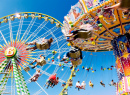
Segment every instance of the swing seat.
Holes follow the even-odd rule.
[[[34,82],[38,80],[39,76],[37,73],[34,78],[31,78],[31,81]]]
[[[46,42],[47,43],[39,44],[41,43],[36,43],[36,45],[37,49],[42,50],[50,48],[49,47],[48,43]]]
[[[67,93],[63,93],[63,95],[69,95]]]
[[[63,95],[68,95],[68,94],[67,90],[64,90],[62,94]]]
[[[72,77],[75,77],[76,75],[77,74],[73,72],[72,75]]]
[[[30,71],[30,68],[29,67],[25,67],[24,69],[26,72]]]
[[[67,92],[63,92],[63,95],[68,95],[68,93]]]
[[[3,21],[5,22],[3,23],[7,23],[8,21],[9,20],[5,17]]]
[[[72,82],[68,82],[68,86],[73,86],[73,83]]]
[[[83,39],[87,39],[91,37],[92,37],[92,32],[90,31],[86,32],[88,31],[80,31],[77,33],[78,37],[79,38]]]
[[[82,59],[78,58],[75,62],[75,60],[71,60],[72,65],[76,66],[81,64],[82,63]]]
[[[91,84],[88,85],[91,87],[95,86],[91,83]]]
[[[72,58],[76,58],[80,57],[81,53],[80,54],[80,50],[75,51],[77,50],[73,51],[73,50],[69,52],[70,57]]]
[[[76,86],[77,88],[82,89],[83,89],[83,86]]]
[[[115,86],[117,85],[111,84],[108,85],[111,86]]]
[[[128,0],[122,0],[120,7],[123,8],[130,8],[130,2],[129,4],[130,1]]]
[[[31,82],[36,82],[37,80],[38,79],[34,80],[36,79],[31,79]]]
[[[41,61],[43,62],[38,62],[36,63],[40,66],[42,66],[46,65],[46,60]]]

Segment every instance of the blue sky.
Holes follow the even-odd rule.
[[[92,56],[88,54],[90,54],[90,52],[83,52],[83,56],[84,56],[83,62],[77,69],[79,68],[79,71],[76,76],[73,80],[74,86],[68,90],[68,95],[115,95],[115,88],[108,85],[111,80],[113,79],[117,82],[118,81],[116,71],[117,70],[113,68],[113,70],[107,70],[103,71],[101,70],[101,66],[105,67],[103,68],[108,68],[112,65],[115,66],[115,59],[112,51],[109,52],[101,52],[93,53],[93,59]],[[69,9],[70,11],[71,5],[77,4],[78,0],[1,0],[0,5],[0,17],[19,12],[37,12],[46,14],[51,16],[57,19],[61,22],[63,22],[64,18],[64,16],[68,13]],[[63,80],[67,80],[70,74],[70,69],[67,68],[69,67],[65,67],[63,72],[60,67],[57,73],[60,78],[62,77]],[[49,95],[58,95],[62,89],[61,87],[61,83],[58,84],[58,85],[53,88],[45,89]],[[74,89],[76,83],[78,80],[82,82],[83,81],[85,80],[87,85],[86,88],[86,90],[82,90],[78,91]],[[37,85],[36,83],[32,83],[28,84],[29,92],[30,90],[31,95],[40,89]],[[42,87],[48,77],[49,76],[44,75],[43,76],[39,78],[38,82]],[[82,66],[89,67],[93,67],[94,71],[95,70],[97,71],[94,73],[92,73],[91,69],[88,73],[86,70],[82,70]],[[94,88],[90,88],[88,85],[89,80],[91,80],[94,84]],[[55,67],[56,66],[51,66],[50,69],[47,70],[48,73],[52,73]],[[26,80],[31,77],[24,71],[23,72],[25,79]],[[101,86],[99,82],[102,80],[106,85],[106,87],[105,88]],[[35,71],[36,70],[31,70],[30,73],[32,76]],[[47,65],[43,67],[43,71],[44,70],[48,67],[48,63]],[[42,93],[38,95],[45,95],[45,93],[43,91]],[[96,54],[97,56],[97,57],[95,56]]]

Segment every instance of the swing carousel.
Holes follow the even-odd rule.
[[[71,8],[67,15],[65,16],[64,17],[62,31],[64,35],[67,35],[71,33],[71,31],[75,31],[79,29],[78,26],[84,25],[86,24],[90,24],[93,28],[94,29],[91,36],[86,39],[88,40],[86,40],[79,38],[76,39],[68,42],[68,45],[75,46],[79,47],[83,51],[99,52],[104,51],[111,51],[113,50],[115,56],[116,62],[116,67],[119,80],[119,81],[116,85],[116,91],[117,95],[126,95],[130,94],[130,84],[129,80],[130,76],[130,69],[129,60],[130,54],[129,56],[130,50],[130,33],[129,35],[130,29],[130,15],[129,11],[127,12],[123,12],[122,10],[114,9],[104,9],[106,8],[116,4],[120,2],[119,0],[79,0],[79,2],[73,6],[71,6]],[[84,36],[84,33],[83,35],[80,36]]]
[[[71,67],[71,63],[65,64],[62,62],[60,62],[60,58],[68,51],[69,51],[70,47],[68,47],[64,36],[61,30],[62,23],[60,22],[56,19],[48,15],[40,13],[32,12],[23,12],[19,13],[13,14],[0,18],[0,70],[0,78],[1,76],[0,85],[0,94],[2,95],[6,94],[13,95],[24,95],[35,95],[44,94],[48,95],[49,94],[45,91],[44,82],[45,84],[47,78],[53,74],[57,73],[57,76],[61,76],[61,75],[61,74],[56,72],[62,72],[62,76],[63,74],[64,76],[63,72],[67,70],[67,72],[71,70],[67,69]],[[41,75],[38,81],[35,81],[35,84],[31,84],[29,80],[31,76],[32,77],[36,70],[40,70],[41,74]],[[45,60],[33,69],[31,69],[33,65],[29,63],[33,62],[36,58],[37,60],[41,54],[44,56]],[[53,38],[53,41],[50,47],[45,44],[43,46],[40,39],[44,39],[42,38],[48,39]],[[26,49],[31,47],[31,45],[27,45],[27,43],[32,42],[34,41],[38,41],[36,45],[37,49],[37,50],[28,50]],[[32,90],[35,92],[31,93],[29,91],[29,89],[33,87],[35,85],[35,89]],[[59,82],[63,82],[65,80],[61,79],[65,76],[60,77]],[[42,83],[38,82],[42,79]],[[53,71],[51,72],[48,71]]]

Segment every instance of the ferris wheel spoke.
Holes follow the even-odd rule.
[[[36,18],[35,18],[31,20],[30,23],[27,28],[21,39],[21,41],[26,39],[28,35],[29,34],[31,29],[32,29],[32,27],[34,24],[36,20]]]
[[[9,20],[9,24],[10,36],[10,41],[13,41],[13,37],[12,28],[11,20]],[[8,19],[10,19],[9,16]]]
[[[58,41],[62,41],[62,42],[59,42],[61,44],[60,47],[61,48],[66,45],[67,42],[66,41],[62,41],[63,39],[60,39],[61,40],[57,39]],[[57,42],[54,42],[52,43],[52,47],[56,46],[54,44]],[[67,48],[69,49],[68,47]],[[61,45],[63,45],[61,46]],[[53,45],[54,45],[54,46]],[[65,47],[64,48],[65,48]]]
[[[58,64],[53,72],[53,74],[55,74],[59,68]]]
[[[0,30],[0,34],[1,34],[3,39],[6,44],[7,45],[8,45],[6,40],[4,36]]]
[[[57,43],[58,49],[59,47],[59,45],[57,39],[53,33],[54,32],[51,32],[52,36],[53,36]],[[59,67],[57,65],[53,73],[54,74],[55,73],[57,68]],[[58,28],[57,27],[57,29],[58,29]]]
[[[63,52],[61,53],[66,52],[70,51],[69,50],[69,48],[63,48],[61,49],[56,49],[50,50],[46,50],[47,55],[48,54],[52,54],[52,52],[53,50],[57,51],[57,53]],[[43,53],[43,51],[39,51],[35,52],[31,52],[32,54],[37,53]]]
[[[58,41],[65,40],[65,39],[64,35],[62,35],[58,37],[57,38]]]
[[[42,89],[42,92],[43,90],[46,94],[47,95],[49,94],[40,86],[38,82],[35,83]],[[31,77],[31,74],[28,72],[27,72],[30,77]]]
[[[35,93],[32,95],[39,95],[42,91],[42,89],[39,90]]]
[[[39,27],[27,38],[26,43],[31,38],[31,40],[35,37],[36,37],[38,33],[41,31],[42,28],[44,28],[45,26],[48,23],[48,21],[44,21],[39,25]],[[31,37],[32,37],[32,38]]]
[[[59,49],[59,45],[56,37],[53,33],[54,32],[58,29],[55,25],[54,27],[54,31],[50,31],[51,33],[50,34],[54,37],[54,41],[55,39],[58,47]]]
[[[20,38],[20,36],[23,24],[24,17],[21,17],[18,30],[16,38],[16,40],[19,40]]]
[[[52,34],[49,33],[52,31],[53,32],[57,30],[57,28],[55,26],[50,29],[49,30],[46,26],[42,29],[46,30],[46,32],[37,38],[33,40],[37,40],[41,38],[46,37]],[[30,41],[32,41],[31,39]]]
[[[38,82],[36,82],[37,84],[42,90],[43,91],[47,94],[45,95],[48,95],[48,93],[40,86]]]

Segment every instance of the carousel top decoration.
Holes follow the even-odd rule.
[[[128,11],[128,13],[124,13],[122,10],[112,9],[106,10],[105,8],[112,6],[119,2],[119,0],[79,0],[79,2],[73,6],[71,6],[71,8],[69,12],[64,18],[63,24],[62,31],[64,34],[64,35],[68,35],[70,33],[69,31],[75,30],[79,29],[79,26],[86,24],[90,24],[93,28],[92,36],[87,39],[84,40],[84,39],[79,38],[72,41],[70,41],[72,47],[73,46],[77,46],[81,49],[85,51],[108,51],[112,50],[111,40],[113,40],[113,38],[117,37],[120,35],[124,35],[125,33],[129,33],[130,27],[130,15]]]

